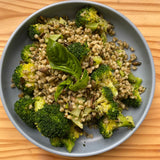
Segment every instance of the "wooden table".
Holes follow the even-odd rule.
[[[160,0],[96,0],[96,2],[102,3],[111,7],[117,10],[129,18],[138,28],[142,33],[147,41],[151,50],[155,65],[156,73],[156,86],[154,98],[150,109],[147,116],[140,127],[131,137],[122,144],[116,148],[112,150],[102,154],[93,157],[83,158],[90,160],[105,160],[103,159],[112,160],[160,160],[160,107],[160,51]],[[8,118],[0,100],[0,159],[5,160],[47,160],[78,159],[76,158],[66,158],[52,154],[41,149],[36,146],[24,138],[16,129]],[[6,43],[12,33],[16,28],[24,19],[37,10],[47,5],[57,2],[62,0],[0,0],[0,56],[1,56]]]

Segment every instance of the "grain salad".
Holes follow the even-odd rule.
[[[77,139],[83,135],[87,135],[83,129],[85,125],[88,126],[96,126],[99,130],[101,135],[105,138],[110,138],[115,130],[122,126],[130,129],[135,127],[134,121],[132,116],[124,116],[122,111],[131,107],[139,107],[142,102],[141,94],[146,90],[141,84],[143,79],[134,76],[134,71],[142,64],[138,60],[135,50],[128,43],[117,38],[113,25],[102,17],[94,7],[84,7],[77,12],[74,20],[70,20],[67,16],[48,18],[41,16],[37,19],[37,23],[29,26],[28,34],[33,43],[25,46],[22,51],[20,63],[13,72],[11,88],[16,87],[22,91],[19,95],[19,100],[14,103],[15,111],[24,122],[31,127],[37,129],[44,136],[48,137],[52,145],[56,147],[61,147],[65,146],[68,151],[71,152]],[[112,41],[108,41],[107,37],[112,37]],[[125,52],[130,49],[130,56]],[[87,137],[92,137],[92,134]]]

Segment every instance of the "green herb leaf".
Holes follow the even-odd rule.
[[[53,69],[55,69],[63,71],[69,73],[74,76],[77,80],[80,78],[82,71],[82,69],[79,60],[72,54],[62,45],[61,44],[50,39],[49,40],[47,46],[47,54],[49,61],[50,64]]]
[[[84,70],[82,77],[80,80],[76,81],[76,83],[70,85],[69,88],[69,89],[73,91],[77,91],[86,87],[88,83],[89,79],[88,73],[87,70]]]
[[[68,78],[68,79],[64,81],[59,84],[55,93],[54,96],[55,101],[57,101],[57,100],[59,96],[62,92],[64,88],[72,83],[71,79]]]

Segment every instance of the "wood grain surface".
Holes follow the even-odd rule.
[[[154,98],[150,109],[145,119],[142,124],[136,132],[127,140],[124,143],[112,150],[96,156],[83,158],[89,160],[118,160],[160,160],[160,1],[158,0],[97,0],[95,1],[109,6],[117,10],[123,14],[131,20],[138,28],[142,33],[147,41],[151,50],[154,61],[156,72],[156,85]],[[34,145],[23,137],[17,130],[13,125],[7,116],[4,109],[2,104],[0,100],[0,159],[5,160],[54,160],[83,159],[81,158],[70,158],[58,156],[45,151],[41,149]],[[1,56],[6,43],[12,33],[21,22],[31,14],[37,10],[47,5],[57,2],[62,0],[0,0],[0,56]]]

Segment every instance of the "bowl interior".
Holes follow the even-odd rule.
[[[85,156],[97,154],[105,151],[109,150],[118,145],[130,136],[137,128],[140,124],[144,118],[149,108],[152,99],[154,87],[154,68],[152,59],[151,54],[147,45],[143,38],[137,29],[123,16],[116,11],[106,6],[92,2],[72,2],[70,1],[51,5],[40,10],[32,15],[22,23],[13,35],[5,49],[3,54],[1,68],[1,87],[2,98],[3,104],[9,117],[18,130],[28,139],[33,143],[44,149],[53,153],[59,154],[67,156]],[[91,139],[83,137],[77,140],[75,147],[72,152],[73,153],[69,153],[63,148],[56,148],[50,145],[48,138],[43,137],[39,132],[26,126],[19,118],[14,111],[14,104],[17,99],[20,92],[18,89],[11,89],[10,87],[12,74],[14,70],[19,63],[20,59],[20,55],[22,48],[27,44],[32,43],[27,34],[27,29],[30,24],[35,22],[37,17],[41,15],[50,17],[57,16],[62,16],[67,15],[70,19],[74,19],[76,11],[82,7],[89,4],[97,8],[103,16],[115,26],[116,36],[120,39],[129,43],[135,50],[138,57],[138,61],[142,61],[142,65],[133,73],[143,79],[143,86],[147,88],[145,92],[142,95],[143,102],[140,108],[137,109],[131,108],[124,114],[128,115],[132,115],[135,122],[136,126],[133,130],[129,130],[125,128],[122,128],[116,131],[113,136],[109,139],[103,139],[98,130],[94,129],[86,129],[95,136]],[[130,54],[129,49],[126,53]]]

